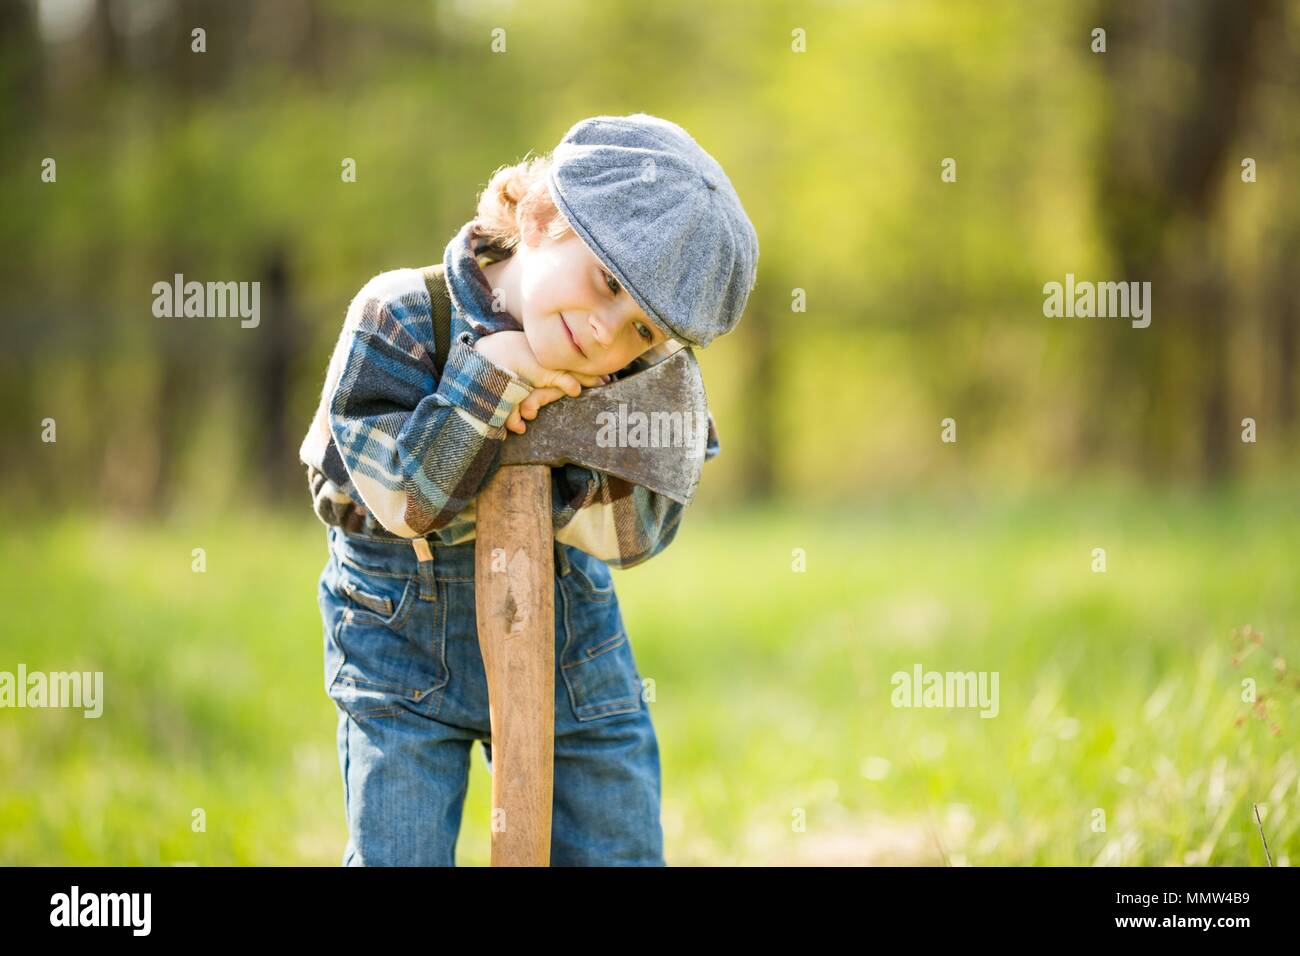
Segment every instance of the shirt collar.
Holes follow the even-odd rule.
[[[491,243],[489,238],[479,233],[477,219],[472,219],[461,227],[445,248],[443,262],[454,313],[459,313],[461,320],[473,330],[475,337],[508,330],[523,331],[518,322],[506,311],[492,311],[493,298],[488,280],[479,261],[481,256],[488,263],[508,257],[510,253]]]

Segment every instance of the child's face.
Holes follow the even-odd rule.
[[[518,258],[518,295],[523,305],[519,317],[529,344],[540,365],[550,368],[599,375],[617,372],[648,349],[663,344],[669,337],[649,320],[638,304],[576,234],[570,233],[558,241],[542,236],[538,244],[519,243],[512,258]]]

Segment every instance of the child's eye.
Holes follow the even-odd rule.
[[[641,323],[636,323],[638,334],[641,334],[645,341],[649,342],[653,341],[653,332]]]
[[[615,296],[620,291],[621,287],[617,279],[612,276],[608,271],[602,270],[602,274],[606,277],[608,287],[612,283],[611,291]]]

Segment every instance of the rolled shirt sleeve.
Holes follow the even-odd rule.
[[[475,351],[471,333],[462,331],[450,350],[440,379],[432,359],[433,329],[428,297],[421,274],[415,270],[395,270],[376,277],[353,299],[338,347],[343,355],[339,377],[328,403],[328,425],[350,479],[363,504],[388,531],[402,537],[418,537],[445,526],[471,502],[493,472],[506,432],[504,423],[514,406],[531,392],[530,384]]]

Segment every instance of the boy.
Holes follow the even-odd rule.
[[[474,498],[493,473],[507,431],[522,432],[541,406],[632,371],[683,345],[703,346],[735,326],[756,280],[757,235],[722,168],[681,127],[655,116],[595,116],[573,126],[551,156],[500,169],[480,196],[477,213],[447,245],[441,266],[383,272],[354,298],[329,366],[319,408],[301,449],[317,514],[326,525],[331,554],[317,587],[325,638],[325,687],[338,709],[338,741],[349,835],[343,865],[453,865],[473,739],[482,741],[490,764],[490,728],[485,675],[477,641],[474,589]],[[556,701],[552,865],[663,865],[658,745],[607,565],[630,568],[658,554],[677,534],[683,506],[640,486],[574,464],[551,470],[556,551]],[[710,416],[705,460],[716,456],[720,445]]]

